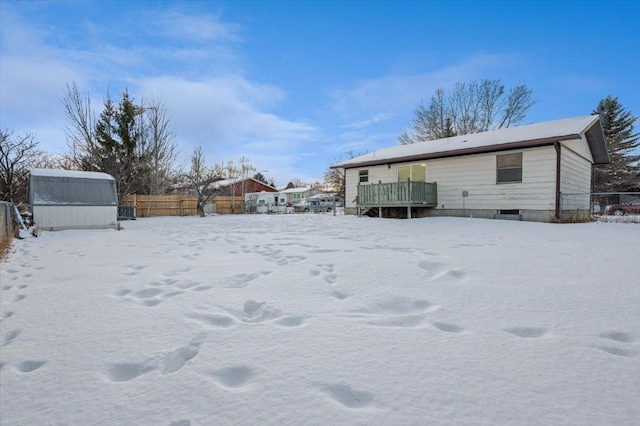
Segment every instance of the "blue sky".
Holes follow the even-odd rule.
[[[295,178],[311,183],[321,179],[328,166],[350,151],[361,153],[397,144],[398,134],[408,126],[416,106],[438,88],[449,89],[457,82],[499,78],[507,87],[524,84],[532,89],[535,103],[524,124],[590,114],[600,99],[611,94],[635,115],[640,115],[640,1],[431,1],[201,1],[181,2],[159,1],[32,1],[0,0],[0,128],[34,133],[42,149],[58,154],[67,150],[61,101],[66,84],[74,82],[100,107],[108,90],[116,101],[125,87],[136,98],[161,98],[169,111],[185,167],[195,146],[202,144],[210,164],[247,157],[255,168],[282,185]]]

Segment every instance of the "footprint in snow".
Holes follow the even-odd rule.
[[[5,346],[9,344],[20,334],[21,330],[17,329],[18,330],[13,330],[3,333],[0,337],[0,346]]]
[[[518,337],[525,338],[536,338],[544,336],[547,332],[547,329],[543,328],[525,327],[514,327],[512,328],[504,329],[505,332],[509,333]]]
[[[350,296],[350,295],[341,291],[335,290],[331,292],[331,294],[332,296],[339,300],[345,300],[349,298]]]
[[[127,362],[121,362],[117,363],[112,363],[107,366],[106,375],[109,380],[113,382],[125,382],[133,380],[157,368],[156,366],[152,365],[148,362],[137,363]]]
[[[441,331],[451,333],[459,333],[465,330],[464,329],[464,328],[460,326],[453,324],[449,323],[437,322],[433,322],[432,325]]]
[[[625,357],[634,357],[638,354],[635,350],[620,348],[611,346],[601,345],[595,345],[596,348],[613,355]]]
[[[46,361],[38,360],[27,360],[19,362],[15,366],[15,368],[19,371],[23,373],[29,373],[34,371],[46,364]]]
[[[204,333],[200,333],[186,345],[166,353],[162,361],[162,374],[165,375],[173,373],[183,368],[185,364],[199,353],[200,347],[204,341],[206,336]]]
[[[217,370],[210,373],[211,376],[217,384],[225,388],[235,389],[236,388],[240,388],[246,385],[255,375],[254,370],[247,366],[239,365],[241,366],[234,366]]]
[[[350,385],[343,383],[338,384],[317,384],[318,388],[332,399],[343,406],[350,409],[358,409],[365,408],[373,404],[374,399],[371,393],[352,389]]]
[[[215,314],[211,314],[203,312],[194,311],[185,315],[187,318],[191,319],[203,324],[216,327],[227,328],[231,327],[235,324],[235,320],[231,317],[226,315]]]
[[[622,343],[633,343],[634,339],[632,335],[628,333],[624,332],[616,331],[610,331],[612,332],[603,333],[599,335],[599,337],[611,340]]]
[[[288,328],[297,327],[303,324],[304,320],[303,317],[297,316],[285,316],[274,321],[274,324],[284,327]]]
[[[206,336],[203,332],[195,337],[186,345],[155,356],[150,357],[141,362],[119,362],[108,364],[106,368],[105,374],[108,379],[113,382],[127,382],[135,379],[156,369],[161,368],[162,375],[167,375],[175,372],[181,369],[192,359],[198,354],[201,345],[204,341]]]

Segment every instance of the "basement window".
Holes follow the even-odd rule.
[[[501,154],[496,156],[496,184],[509,183],[522,183],[522,152],[517,153]]]
[[[362,183],[367,183],[369,179],[368,178],[368,169],[363,169],[365,170],[359,170],[359,182]]]

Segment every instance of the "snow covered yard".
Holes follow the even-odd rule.
[[[562,225],[452,218],[393,220],[324,215],[250,216],[156,218],[124,223],[124,231],[63,231],[17,241],[14,254],[1,267],[0,423],[8,425],[89,424],[130,425],[272,425],[565,424],[575,425],[636,424],[640,416],[640,225],[604,223]]]

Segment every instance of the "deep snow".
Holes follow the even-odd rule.
[[[123,223],[125,230],[47,232],[15,243],[15,253],[1,265],[0,422],[7,425],[88,424],[133,425],[365,424],[369,425],[508,424],[573,425],[636,424],[640,416],[640,227],[635,224],[601,223],[564,225],[453,218],[394,220],[325,215],[249,216],[144,219]]]

